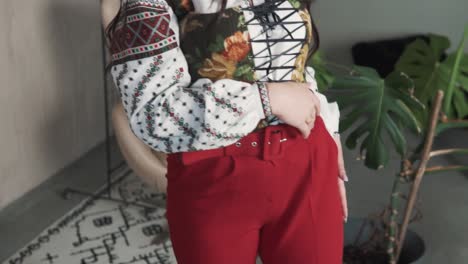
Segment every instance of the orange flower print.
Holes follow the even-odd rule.
[[[184,9],[188,11],[191,9],[191,1],[189,0],[182,0],[180,4],[182,7]]]
[[[209,78],[213,80],[217,80],[225,78],[232,78],[234,73],[236,69],[236,62],[228,59],[224,56],[218,53],[212,53],[212,57],[205,59],[202,67],[198,71],[200,76]]]
[[[225,49],[222,54],[228,59],[237,62],[241,61],[246,57],[250,50],[249,35],[247,31],[244,32],[238,31],[233,34],[235,35],[230,36],[225,39],[224,44]]]

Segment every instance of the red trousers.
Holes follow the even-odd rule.
[[[337,147],[333,139],[326,129],[321,117],[317,116],[314,127],[306,140],[295,127],[285,124],[273,125],[247,135],[234,144],[213,150],[205,150],[168,154],[168,170],[166,176],[168,180],[166,216],[173,248],[178,264],[254,264],[258,253],[264,264],[342,264],[343,240],[343,215],[339,195],[338,180]]]

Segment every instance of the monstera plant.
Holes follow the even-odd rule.
[[[401,168],[395,175],[388,206],[377,217],[377,225],[381,234],[372,238],[373,242],[366,242],[365,252],[369,252],[369,244],[373,244],[375,250],[387,255],[387,263],[396,263],[400,256],[408,225],[412,219],[416,197],[423,174],[453,170],[468,170],[468,166],[458,165],[428,167],[429,160],[434,156],[460,154],[468,154],[468,149],[459,148],[433,150],[433,139],[450,128],[468,128],[468,84],[468,54],[464,52],[465,43],[468,39],[468,25],[461,41],[454,53],[447,53],[451,43],[447,37],[431,34],[428,42],[418,39],[406,46],[395,66],[395,70],[383,78],[372,68],[354,65],[350,67],[330,62],[319,52],[307,63],[315,68],[319,89],[331,95],[331,99],[338,102],[342,116],[340,122],[340,132],[350,131],[344,143],[351,150],[359,146],[359,155],[364,161],[365,166],[372,169],[378,169],[386,167],[390,151],[396,151],[401,157]],[[417,134],[420,142],[411,148],[407,142],[407,133]],[[403,184],[410,184],[409,193],[404,195],[402,190]],[[383,262],[360,262],[348,257],[348,263],[385,263]],[[388,145],[387,141],[391,142],[392,148]],[[360,254],[362,258],[366,258],[365,254]]]
[[[310,65],[315,68],[319,91],[331,90],[333,96],[335,91],[338,95],[331,97],[337,100],[341,111],[351,109],[340,119],[340,132],[346,131],[353,125],[357,124],[345,141],[346,147],[353,149],[357,146],[359,138],[363,138],[360,147],[360,156],[362,156],[366,166],[373,169],[383,168],[388,163],[389,149],[384,142],[385,133],[389,135],[397,151],[402,155],[406,152],[406,141],[402,131],[403,128],[409,128],[416,133],[422,133],[422,122],[416,118],[415,111],[423,112],[425,107],[412,93],[414,86],[414,81],[404,73],[394,72],[383,79],[379,75],[376,70],[372,68],[353,65],[349,67],[328,62],[319,51],[312,59]],[[346,74],[335,74],[326,65],[336,66],[346,70]]]
[[[428,43],[420,39],[416,40],[407,47],[396,65],[396,70],[407,74],[414,80],[415,88],[414,94],[423,104],[427,106],[431,104],[438,89],[442,89],[445,93],[444,112],[448,118],[461,119],[468,115],[468,105],[465,99],[465,93],[468,92],[468,56],[463,53],[463,42],[457,51],[446,56],[444,56],[450,46],[450,42],[447,37],[435,35],[429,35],[430,42]],[[419,112],[418,118],[422,122],[427,124],[427,111]]]
[[[410,89],[414,86],[412,80],[403,74],[395,72],[383,79],[379,75],[375,69],[355,66],[352,71],[352,76],[348,76],[336,79],[334,83],[334,88],[339,88],[342,92],[347,91],[346,95],[338,97],[338,104],[344,109],[353,108],[345,117],[340,124],[340,131],[348,130],[354,124],[359,123],[355,129],[350,133],[346,140],[346,146],[352,149],[356,147],[358,139],[362,138],[360,149],[360,155],[365,150],[364,164],[370,168],[376,169],[384,167],[388,161],[388,147],[385,145],[383,136],[386,132],[390,137],[397,151],[403,156],[406,151],[406,141],[401,130],[406,127],[409,128],[416,133],[420,133],[422,124],[415,117],[413,113],[416,111],[422,111],[425,107],[410,93]],[[360,123],[357,119],[361,119]]]

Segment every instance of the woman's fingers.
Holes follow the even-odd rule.
[[[316,113],[313,109],[307,117],[306,116],[306,121],[305,121],[306,123],[309,127],[311,130],[314,126],[315,124],[316,114]]]
[[[273,113],[285,123],[295,127],[303,134],[304,138],[308,138],[311,131],[314,126],[317,114],[319,114],[320,108],[318,97],[314,93],[307,85],[311,84],[292,82],[277,83],[271,82],[273,83],[267,83],[267,88],[269,93],[271,109]],[[291,86],[284,90],[282,86],[283,86]]]
[[[320,115],[320,101],[313,87],[312,88],[312,83],[307,83],[307,88],[311,93],[311,100],[313,101],[313,105],[315,109],[316,115]]]
[[[343,216],[344,222],[347,222],[348,214],[347,198],[346,191],[345,182],[338,178],[339,189],[341,205],[342,206]]]
[[[307,123],[303,122],[298,126],[297,127],[303,135],[303,137],[307,139],[310,133],[309,125]]]
[[[340,134],[334,134],[334,138],[337,145],[338,153],[338,162],[339,176],[343,181],[347,182],[348,180],[348,179],[345,167],[343,154],[340,136]]]
[[[316,95],[313,95],[312,98],[314,111],[316,115],[320,115],[320,102]]]
[[[341,144],[338,144],[338,160],[339,176],[343,179],[346,174],[346,172],[344,166],[344,162],[342,153]]]
[[[320,102],[318,98],[319,97],[314,96],[316,103],[314,105],[316,111],[316,115],[320,115]]]
[[[314,103],[314,107],[315,109],[316,115],[320,115],[320,101],[318,97],[313,90],[309,90],[312,92],[312,99]]]
[[[300,121],[299,125],[297,127],[301,132],[303,134],[304,138],[308,138],[313,127],[314,127],[316,115],[315,110],[314,108],[311,108],[310,113],[306,116],[302,122]]]
[[[334,134],[333,138],[337,146],[338,154],[338,166],[339,174],[337,178],[338,183],[339,187],[340,198],[343,214],[344,221],[347,222],[348,213],[347,200],[347,196],[346,192],[345,183],[348,179],[347,178],[346,171],[344,166],[343,151],[342,153],[341,139],[339,134]]]

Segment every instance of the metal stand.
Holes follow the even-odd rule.
[[[106,71],[106,55],[105,34],[104,30],[101,26],[101,39],[102,59],[104,72],[103,77],[104,100],[105,114],[105,133],[106,137],[105,141],[106,149],[105,147],[106,157],[106,191],[101,193],[96,194],[92,193],[71,188],[67,188],[63,191],[62,195],[64,199],[70,199],[72,194],[74,194],[90,198],[107,200],[127,205],[131,205],[151,210],[159,208],[154,206],[149,205],[130,202],[120,199],[112,197],[111,189],[112,187],[112,173],[124,166],[128,166],[125,160],[119,163],[116,168],[111,168],[111,145],[110,138],[111,138],[109,130],[110,130],[109,122],[110,122],[108,110],[109,109],[108,98]]]

